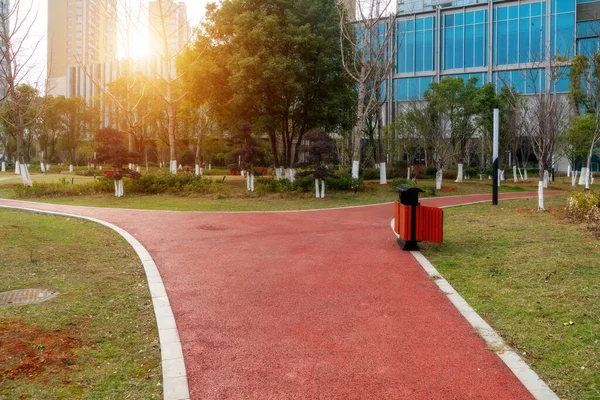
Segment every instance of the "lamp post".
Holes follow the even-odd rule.
[[[498,157],[499,147],[499,108],[497,104],[495,104],[493,112],[493,171],[492,175],[493,191],[493,196],[492,201],[493,205],[498,205],[498,201],[499,167]]]

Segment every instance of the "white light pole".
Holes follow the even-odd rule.
[[[493,171],[492,175],[493,191],[493,196],[492,200],[494,205],[498,205],[498,201],[499,171],[499,164],[498,160],[499,146],[499,106],[495,104],[493,112]]]

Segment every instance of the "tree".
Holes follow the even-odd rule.
[[[128,150],[125,144],[125,134],[122,132],[112,128],[103,128],[98,130],[95,137],[98,147],[96,151],[97,153],[97,159],[99,163],[110,162],[113,166],[113,175],[115,182],[115,197],[121,197],[124,195],[122,166],[126,163],[130,163],[132,161]]]
[[[400,147],[402,156],[406,159],[407,167],[407,179],[411,179],[411,172],[415,158],[420,153],[422,148],[421,137],[414,122],[410,119],[416,117],[409,110],[401,109],[397,112],[395,121],[387,127],[388,142],[392,142]]]
[[[4,123],[10,126],[10,130],[15,137],[16,147],[15,152],[16,170],[22,177],[24,185],[32,185],[26,162],[25,145],[25,139],[26,129],[38,118],[32,111],[31,106],[37,105],[37,102],[28,101],[29,90],[24,90],[27,79],[35,75],[36,66],[34,58],[42,39],[34,40],[32,33],[37,17],[33,3],[26,6],[18,0],[0,2],[0,5],[0,65],[0,82],[2,82],[2,89],[0,93],[0,100],[4,100],[10,109],[10,118],[3,118]]]
[[[83,134],[89,126],[91,114],[83,98],[79,97],[63,98],[64,113],[63,118],[63,134],[61,140],[62,146],[69,158],[69,171],[73,172],[73,165],[78,164],[78,158],[77,149],[80,143]]]
[[[352,22],[353,16],[348,17],[348,11],[344,2],[338,2],[338,9],[340,13],[340,52],[344,69],[347,74],[356,86],[357,95],[356,116],[354,127],[352,165],[352,177],[358,179],[360,166],[362,139],[366,122],[370,115],[375,114],[380,127],[381,125],[381,97],[379,93],[381,83],[390,73],[393,67],[394,54],[391,50],[397,46],[390,46],[392,34],[396,30],[390,27],[391,22],[387,17],[393,13],[393,5],[391,0],[369,0],[357,2],[357,8],[358,22]]]
[[[233,162],[237,162],[241,169],[246,172],[247,184],[247,191],[254,191],[254,165],[264,156],[257,141],[252,135],[252,126],[248,123],[242,123],[239,128],[238,132],[231,137],[229,141],[229,145],[234,150],[232,154]]]
[[[38,138],[40,149],[43,153],[46,161],[45,169],[48,169],[50,164],[56,157],[58,141],[63,129],[64,106],[64,97],[59,97],[47,96],[42,99],[44,106],[39,119]]]
[[[471,78],[466,82],[461,78],[445,78],[438,83],[432,83],[425,95],[425,100],[431,104],[439,114],[443,126],[444,131],[448,134],[450,142],[454,148],[454,152],[458,166],[458,173],[456,182],[463,182],[463,168],[467,153],[468,145],[478,128],[476,117],[481,109],[480,94],[481,90],[476,86],[477,82],[477,78]]]
[[[226,128],[239,126],[240,123],[250,122],[255,134],[268,134],[275,165],[279,176],[284,168],[288,177],[293,179],[293,169],[298,159],[299,148],[305,134],[314,127],[333,131],[344,124],[344,109],[351,105],[352,88],[342,69],[339,51],[339,17],[331,0],[283,0],[265,3],[259,0],[226,0],[218,6],[212,5],[207,8],[207,20],[187,58],[188,73],[185,78],[199,102],[206,105],[218,124]]]
[[[423,146],[429,154],[431,160],[436,168],[436,189],[442,189],[443,170],[449,161],[456,154],[443,127],[443,120],[434,101],[426,101],[436,99],[435,88],[425,91],[425,102],[417,101],[412,101],[409,106],[407,113],[407,118],[410,129],[418,133],[422,140]]]
[[[577,160],[588,160],[589,145],[593,140],[596,127],[596,120],[592,114],[580,115],[573,119],[569,127],[560,139],[560,146],[563,155],[567,158],[569,165],[573,167],[572,186],[576,186],[576,179],[577,175],[574,168],[576,164]],[[589,188],[589,180],[585,178],[586,188]]]
[[[572,60],[572,65],[569,74],[569,103],[571,107],[571,113],[576,116],[587,115],[594,120],[594,129],[589,139],[587,155],[584,159],[581,172],[581,179],[587,188],[589,188],[591,175],[590,171],[591,163],[595,148],[600,140],[600,51],[591,55],[579,54]],[[579,123],[584,123],[589,122],[589,120],[580,120]]]
[[[500,135],[499,146],[501,155],[503,149],[507,149],[512,153],[513,171],[513,179],[516,183],[518,179],[517,171],[521,176],[522,181],[527,179],[527,164],[531,151],[531,147],[527,136],[525,127],[526,121],[524,117],[526,108],[527,100],[513,88],[505,85],[502,88],[498,97],[498,101],[500,109]],[[519,160],[522,168],[525,174],[524,177],[519,166]]]
[[[324,131],[320,129],[314,129],[305,134],[305,145],[301,146],[300,150],[304,153],[306,160],[306,165],[311,166],[312,170],[301,173],[301,176],[307,176],[312,175],[315,181],[315,192],[317,198],[325,198],[325,179],[328,177],[334,177],[335,175],[331,173],[328,167],[334,160],[336,148],[334,140]]]

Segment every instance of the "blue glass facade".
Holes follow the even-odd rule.
[[[443,7],[438,6],[441,2],[434,0],[404,0],[398,3],[398,12],[389,25],[394,31],[395,68],[387,86],[389,98],[396,102],[422,98],[430,82],[441,81],[444,77],[477,78],[479,86],[492,81],[499,88],[503,85],[510,85],[524,94],[536,93],[548,89],[557,92],[568,92],[567,66],[564,62],[570,60],[577,53],[592,54],[600,50],[600,22],[591,18],[586,19],[581,7],[600,7],[600,0],[465,0],[445,2]]]

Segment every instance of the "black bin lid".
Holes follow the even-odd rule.
[[[417,187],[411,186],[406,184],[402,184],[396,187],[396,189],[401,193],[422,193],[425,191]]]

